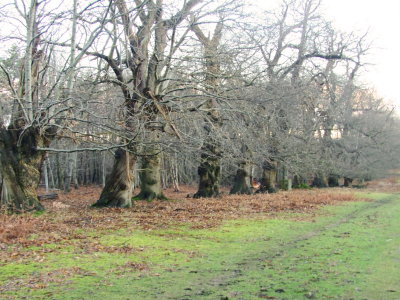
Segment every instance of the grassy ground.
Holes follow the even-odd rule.
[[[262,216],[228,219],[219,226],[200,228],[184,222],[150,228],[122,226],[109,228],[102,226],[71,227],[71,232],[57,233],[68,235],[68,239],[52,236],[47,243],[33,243],[44,238],[35,233],[29,235],[25,247],[21,248],[14,244],[2,245],[8,256],[0,265],[0,298],[5,299],[262,299],[400,299],[400,194],[390,193],[365,193],[358,196],[373,198],[370,202],[348,202],[333,206],[327,206],[312,212],[282,210],[266,218]],[[31,217],[42,220],[57,217],[50,214]]]

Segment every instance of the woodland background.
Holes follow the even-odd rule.
[[[182,1],[142,0],[55,1],[5,1],[0,10],[1,26],[5,26],[7,34],[0,37],[3,45],[0,63],[0,204],[6,211],[37,210],[43,209],[36,190],[40,183],[48,189],[61,189],[66,192],[83,185],[97,184],[103,187],[95,206],[130,207],[135,199],[166,199],[162,189],[173,187],[177,192],[181,185],[199,186],[189,197],[218,197],[221,193],[221,186],[228,187],[227,193],[250,194],[256,191],[270,193],[295,187],[350,185],[355,178],[359,184],[380,176],[399,165],[399,122],[392,107],[358,79],[360,73],[368,71],[368,54],[374,50],[366,32],[340,32],[320,14],[320,0],[287,0],[275,11],[255,12],[249,0],[194,0]]]

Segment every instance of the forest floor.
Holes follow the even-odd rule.
[[[0,299],[400,299],[400,183],[395,177],[370,183],[364,190],[344,189],[298,190],[273,194],[260,194],[249,196],[237,196],[225,195],[216,199],[199,199],[185,198],[194,188],[184,187],[180,193],[165,191],[171,201],[136,201],[133,209],[94,209],[89,206],[99,197],[100,187],[83,187],[68,194],[60,193],[59,199],[44,201],[45,213],[13,215],[0,215]]]

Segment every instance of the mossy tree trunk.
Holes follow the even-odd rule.
[[[40,181],[42,167],[45,156],[45,152],[37,151],[37,147],[48,147],[50,143],[50,138],[40,134],[41,131],[36,127],[31,127],[26,130],[7,128],[0,128],[0,206],[7,211],[12,212],[19,212],[35,210],[43,210],[43,206],[40,203],[37,196],[36,190]]]
[[[133,177],[132,170],[136,160],[135,156],[127,151],[122,149],[118,149],[115,153],[115,160],[113,168],[111,174],[107,177],[106,182],[99,199],[93,206],[96,207],[120,207],[124,208],[132,206],[133,181]]]
[[[313,187],[324,188],[329,187],[328,180],[327,176],[321,173],[318,174],[316,174],[313,180],[312,185]]]
[[[162,189],[161,176],[161,150],[159,146],[155,145],[147,146],[146,145],[144,153],[146,154],[141,157],[141,168],[139,172],[140,184],[140,193],[134,199],[141,200],[146,200],[151,201],[156,199],[161,200],[165,200],[167,199],[163,193]]]
[[[338,187],[339,185],[339,176],[337,175],[330,175],[328,178],[328,186],[331,187]]]
[[[292,180],[289,176],[289,172],[286,166],[282,164],[279,164],[278,167],[278,176],[279,180],[278,181],[279,185],[279,189],[284,190],[291,190],[292,188]]]
[[[223,25],[220,21],[216,26],[212,37],[206,36],[199,26],[194,23],[191,27],[192,31],[194,32],[203,47],[204,53],[205,85],[209,99],[204,105],[207,111],[207,115],[204,128],[207,133],[204,143],[201,150],[201,161],[198,168],[199,182],[199,187],[197,192],[193,198],[208,197],[217,197],[220,193],[221,150],[220,142],[216,136],[217,131],[222,127],[222,119],[218,108],[219,106],[217,101],[218,96],[221,92],[220,84],[221,76],[221,70],[219,52],[220,43],[222,36]],[[209,95],[213,95],[216,97],[209,97]]]
[[[216,197],[220,195],[220,186],[221,156],[219,143],[218,143],[213,139],[209,137],[208,141],[204,144],[202,148],[201,161],[199,167],[198,166],[199,184],[198,191],[194,194],[194,198],[209,197]]]
[[[344,177],[344,186],[347,187],[351,187],[352,185],[353,179],[348,177]]]
[[[168,18],[164,19],[164,1],[143,1],[142,5],[136,5],[139,1],[118,0],[110,2],[116,9],[113,13],[117,24],[123,24],[123,34],[119,31],[117,36],[112,36],[117,40],[125,41],[129,47],[125,48],[125,43],[115,43],[111,51],[107,49],[107,54],[96,52],[89,52],[94,56],[103,59],[114,73],[124,96],[125,104],[125,120],[127,132],[131,133],[133,138],[137,137],[144,130],[160,130],[161,128],[151,128],[154,124],[158,124],[157,119],[162,118],[173,130],[175,134],[179,135],[169,116],[169,110],[161,101],[170,80],[166,80],[170,75],[169,64],[175,51],[166,50],[170,42],[169,38],[173,31],[175,37],[176,29],[180,23],[184,21],[191,11],[200,1],[196,0],[185,1],[181,8],[173,13]],[[159,156],[151,154],[142,160],[145,171],[141,173],[142,184],[139,198],[147,199],[163,197],[157,186],[160,182],[159,173]],[[126,185],[117,183],[122,183],[127,180],[122,178],[112,186],[116,187]],[[119,53],[125,53],[128,59],[121,63]],[[128,79],[124,74],[129,69],[133,77]],[[137,26],[136,16],[139,16],[141,26]],[[173,43],[173,47],[179,47],[179,43]],[[107,182],[104,193],[108,194]],[[137,12],[133,17],[131,11]],[[113,168],[118,171],[118,166]],[[119,194],[116,190],[113,194]],[[123,205],[129,205],[128,201]],[[153,181],[158,182],[153,185]],[[119,48],[120,44],[124,47]]]
[[[230,194],[252,194],[251,175],[251,165],[248,161],[244,161],[240,163],[240,164],[236,174],[235,177],[233,186],[230,192]]]
[[[277,188],[277,162],[273,161],[270,162],[266,161],[263,165],[263,170],[261,184],[260,192],[269,192],[271,193],[276,192]]]
[[[294,175],[293,180],[293,187],[297,188],[303,186],[303,185],[308,186],[308,184],[307,180],[303,177],[299,175]]]
[[[9,212],[19,212],[44,209],[37,197],[36,190],[40,181],[42,167],[45,156],[45,151],[38,151],[38,148],[45,148],[49,146],[51,140],[54,136],[55,130],[52,126],[39,125],[45,112],[38,113],[38,100],[39,79],[41,62],[44,57],[44,51],[39,51],[40,37],[38,30],[38,23],[36,18],[38,1],[31,1],[27,7],[26,30],[26,45],[22,68],[18,85],[16,99],[12,108],[10,125],[6,126],[4,122],[0,121],[0,207]],[[3,116],[0,109],[0,119],[4,119]]]

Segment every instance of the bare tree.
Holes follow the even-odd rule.
[[[223,24],[220,22],[215,27],[214,33],[211,38],[206,36],[197,24],[194,23],[191,27],[194,32],[201,43],[203,47],[205,80],[204,78],[206,97],[208,98],[203,105],[208,112],[205,120],[204,129],[206,132],[205,140],[201,149],[201,161],[198,169],[199,179],[199,187],[197,192],[194,196],[195,198],[204,197],[214,197],[219,195],[220,175],[221,168],[220,163],[221,150],[220,147],[220,142],[216,137],[215,133],[221,125],[222,120],[220,115],[217,101],[214,97],[218,95],[218,91],[221,72],[218,51],[222,35]]]
[[[170,119],[168,109],[163,103],[163,94],[169,73],[171,60],[182,41],[177,35],[179,26],[190,12],[202,0],[195,0],[185,1],[182,7],[168,18],[164,18],[164,11],[165,5],[162,0],[152,1],[135,1],[135,7],[129,8],[125,0],[118,0],[112,2],[116,9],[114,13],[114,25],[111,35],[114,42],[108,55],[100,53],[89,53],[104,60],[113,71],[116,78],[113,82],[119,85],[124,96],[126,115],[126,128],[133,133],[137,133],[136,139],[130,143],[129,152],[124,155],[129,161],[134,161],[139,152],[142,162],[140,171],[141,191],[136,198],[149,200],[156,199],[163,199],[160,174],[160,151],[159,140],[161,132],[166,126],[160,124],[165,123],[175,135],[180,136]],[[109,179],[96,206],[131,206],[132,176],[126,176],[122,178],[115,177]],[[121,38],[116,34],[118,23],[122,24],[126,44],[122,43],[122,49],[117,49],[117,41]],[[114,169],[123,167],[125,171],[116,172],[116,174],[131,174],[133,163],[122,164],[117,161]],[[131,77],[127,80],[123,77],[127,71]],[[171,32],[171,39],[168,47],[168,36]],[[128,194],[124,191],[128,189]]]
[[[73,108],[69,105],[69,99],[62,94],[67,74],[76,67],[83,56],[84,51],[80,51],[74,59],[73,63],[64,60],[64,65],[60,67],[53,64],[52,60],[55,56],[54,49],[45,41],[45,37],[51,34],[52,27],[57,18],[47,13],[46,3],[33,0],[26,7],[17,2],[13,6],[16,10],[17,16],[8,20],[23,20],[26,26],[25,47],[25,55],[23,59],[23,66],[19,80],[12,79],[11,74],[5,67],[1,68],[8,78],[9,90],[11,94],[12,109],[9,123],[1,122],[0,135],[0,174],[1,206],[11,211],[19,211],[35,209],[42,209],[36,194],[36,189],[40,179],[40,174],[46,151],[58,133],[60,129],[66,128]],[[83,47],[85,49],[89,48],[100,31],[102,26],[101,22],[85,41]],[[103,10],[103,19],[108,12]],[[47,73],[52,73],[51,80]]]

